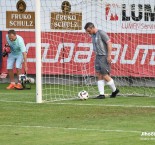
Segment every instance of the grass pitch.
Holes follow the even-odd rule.
[[[0,93],[0,145],[155,145],[155,98],[145,97],[125,97],[121,96],[114,99],[107,98],[104,100],[99,100],[89,99],[85,101],[76,100],[64,101],[53,102],[40,104],[35,104],[35,86],[33,86],[31,90],[24,90],[20,91],[15,90],[7,91],[5,90],[6,84],[1,84],[0,87],[1,92]],[[153,133],[152,135],[147,134],[142,136],[142,132]]]

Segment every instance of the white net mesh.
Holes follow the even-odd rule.
[[[62,9],[62,1],[54,0],[56,1],[42,1],[42,26],[43,30],[42,39],[42,43],[46,43],[43,49],[43,63],[42,68],[43,72],[43,96],[45,100],[50,100],[69,99],[76,98],[79,91],[84,90],[89,92],[90,96],[94,96],[98,94],[98,91],[96,85],[96,80],[94,66],[94,59],[93,47],[91,41],[91,37],[87,34],[85,32],[83,28],[87,22],[93,22],[97,28],[106,31],[112,40],[113,45],[112,58],[113,56],[112,70],[111,74],[120,90],[122,95],[154,96],[154,89],[155,83],[154,79],[155,75],[155,71],[154,67],[155,63],[155,43],[154,39],[155,25],[154,23],[155,19],[155,14],[154,7],[155,3],[153,0],[143,1],[136,0],[130,1],[126,0],[122,1],[114,0],[107,1],[97,0],[81,0],[69,1],[70,5],[67,2],[63,4],[66,6],[66,11]],[[110,89],[106,86],[105,92],[107,94],[111,93]],[[49,18],[51,18],[51,26],[49,26]]]

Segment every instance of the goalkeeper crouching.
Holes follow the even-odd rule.
[[[119,89],[116,88],[114,81],[111,77],[110,75],[110,71],[111,67],[110,67],[112,60],[111,58],[112,44],[110,39],[106,32],[102,31],[104,30],[99,30],[96,28],[95,27],[93,23],[89,22],[85,25],[85,27],[84,28],[88,34],[90,34],[92,37],[93,48],[96,55],[95,64],[96,76],[97,74],[98,80],[98,89],[100,94],[95,98],[98,99],[103,99],[105,98],[104,91],[104,86],[107,85],[111,88],[112,92],[112,93],[110,96],[110,98],[115,98],[118,93],[119,93]]]
[[[6,36],[7,45],[10,47],[10,53],[8,54],[7,63],[7,68],[10,79],[10,83],[8,87],[5,89],[12,89],[16,88],[18,89],[22,89],[23,87],[18,79],[17,85],[15,82],[13,69],[15,64],[17,74],[19,80],[19,76],[21,73],[22,69],[22,65],[24,62],[24,67],[26,74],[28,69],[27,64],[27,53],[23,38],[20,36],[16,34],[15,30],[9,30],[7,35]]]

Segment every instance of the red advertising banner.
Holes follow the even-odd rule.
[[[91,38],[88,34],[84,33],[68,32],[42,32],[42,74],[57,74],[80,75],[95,75],[94,62],[95,56],[93,52],[93,46],[91,42]],[[112,46],[113,48],[112,53],[113,63],[111,64],[112,70],[111,74],[114,76],[123,76],[146,77],[155,77],[155,34],[134,34],[110,33],[109,35],[111,38],[113,44]],[[29,69],[28,74],[35,74],[36,71],[35,66],[35,34],[34,32],[16,32],[24,38],[27,50],[28,50],[28,63]],[[6,59],[8,58],[3,58],[3,62],[1,72],[6,72]],[[6,36],[6,32],[3,32],[2,37],[3,35],[3,47],[6,42],[5,38]]]

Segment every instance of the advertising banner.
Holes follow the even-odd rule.
[[[77,33],[71,32],[73,33],[57,32],[43,32],[42,35],[42,74],[60,74],[83,75],[95,75],[94,67],[94,63],[95,57],[93,50],[93,46],[91,42],[91,38],[88,34],[84,33]],[[155,34],[134,34],[128,33],[130,34],[116,33],[109,33],[108,35],[111,37],[113,50],[112,51],[112,55],[113,61],[111,65],[112,69],[111,75],[116,76],[125,76],[146,77],[155,77],[155,39],[148,39],[155,37]],[[34,75],[36,71],[35,68],[35,32],[18,32],[16,33],[24,38],[27,50],[28,50],[28,59],[29,73]],[[6,64],[6,58],[3,58],[3,64],[2,71],[7,71],[5,70]],[[6,42],[5,38],[6,32],[3,32],[3,47]]]

